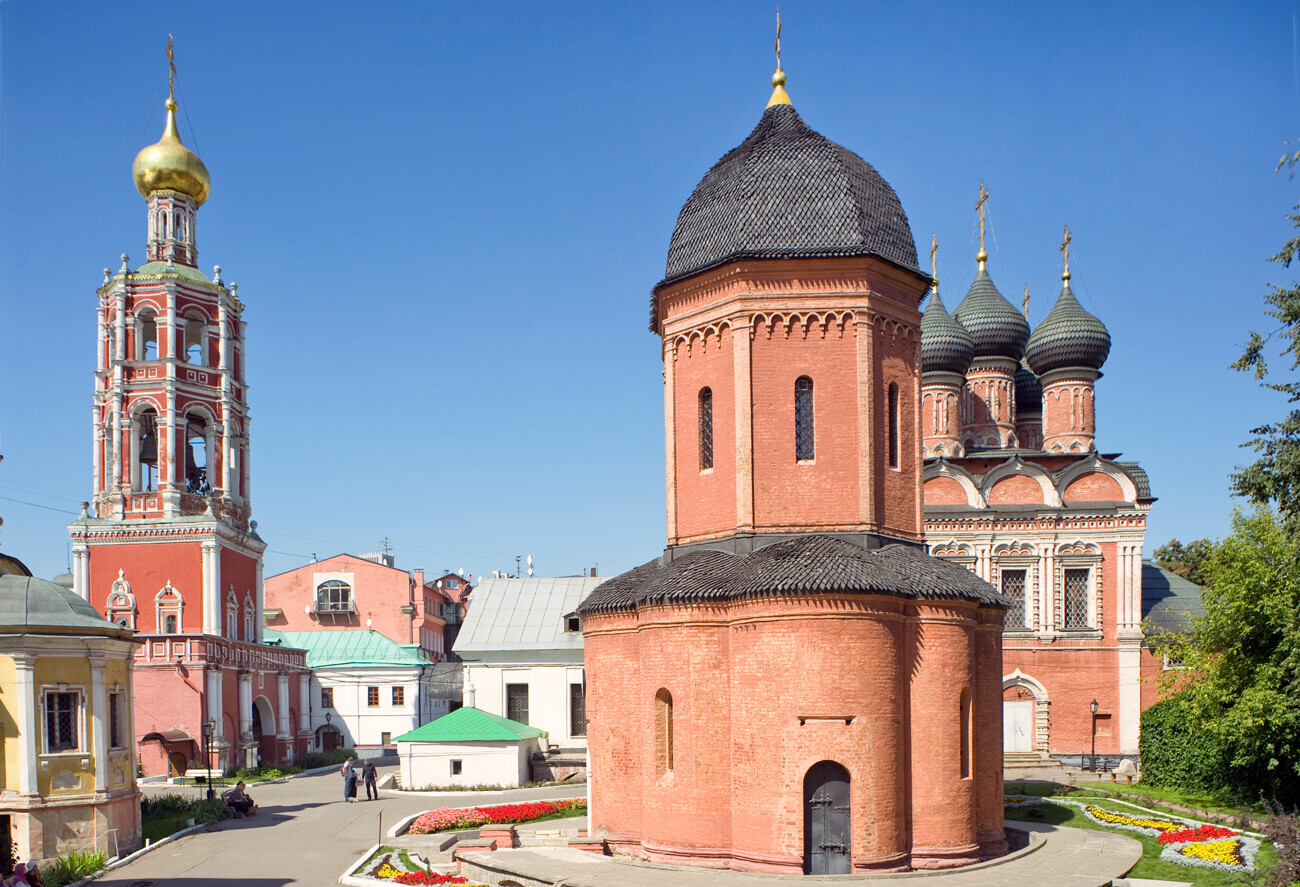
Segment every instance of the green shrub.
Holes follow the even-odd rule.
[[[348,747],[325,752],[313,752],[300,755],[295,758],[294,765],[305,770],[309,770],[325,766],[344,763],[349,757],[356,757],[356,750]]]
[[[190,815],[197,823],[211,823],[223,820],[231,816],[232,812],[224,799],[218,796],[210,800],[204,799],[194,801]]]
[[[107,864],[107,853],[100,851],[84,851],[74,850],[41,867],[40,874],[44,887],[63,887],[104,869]]]
[[[282,778],[289,775],[303,772],[304,767],[297,765],[284,765],[280,767],[267,766],[252,768],[239,768],[230,772],[229,777],[250,781],[263,781]]]
[[[194,799],[180,794],[169,793],[145,798],[142,804],[142,816],[148,818],[159,818],[171,816],[189,815]]]
[[[1230,786],[1229,755],[1207,731],[1198,728],[1193,719],[1190,703],[1180,694],[1159,702],[1142,713],[1139,748],[1142,764],[1142,782],[1147,785],[1210,793],[1221,793]]]

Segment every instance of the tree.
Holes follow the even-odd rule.
[[[1204,568],[1204,616],[1195,617],[1188,635],[1162,639],[1171,655],[1181,659],[1186,671],[1170,672],[1170,683],[1183,687],[1195,723],[1210,734],[1231,759],[1223,783],[1251,796],[1261,792],[1288,805],[1300,800],[1300,542],[1283,527],[1271,509],[1262,507],[1233,513],[1233,533],[1217,545]]]
[[[1204,574],[1205,566],[1213,552],[1214,544],[1207,537],[1185,544],[1175,538],[1153,552],[1153,558],[1156,563],[1195,584],[1203,586],[1207,581]]]

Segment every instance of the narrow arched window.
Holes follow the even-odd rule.
[[[970,688],[963,688],[960,695],[960,770],[962,779],[970,778],[971,774],[972,748],[973,733],[971,695]]]
[[[700,390],[698,401],[699,445],[700,470],[712,469],[714,464],[713,445],[713,397],[711,388],[705,387]]]
[[[661,688],[655,695],[656,770],[660,776],[667,775],[673,771],[673,701],[670,692]]]
[[[802,376],[795,381],[795,437],[796,459],[800,461],[815,459],[813,382],[810,377]]]
[[[889,467],[898,468],[900,463],[899,391],[897,384],[891,383],[888,389],[888,445]]]

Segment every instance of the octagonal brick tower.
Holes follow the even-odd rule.
[[[754,131],[706,174],[682,209],[670,244],[665,277],[653,290],[651,329],[663,339],[668,545],[662,556],[598,586],[581,606],[587,676],[593,831],[616,852],[666,862],[780,873],[843,873],[957,866],[1003,852],[1001,769],[1001,627],[1005,604],[995,590],[959,566],[926,556],[921,541],[920,311],[930,278],[918,270],[910,226],[894,190],[860,157],[808,128],[791,105],[778,67],[771,100]]]

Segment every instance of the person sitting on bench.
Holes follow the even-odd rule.
[[[226,804],[234,810],[238,818],[255,814],[258,807],[246,792],[246,784],[241,780],[231,792],[226,796]]]

